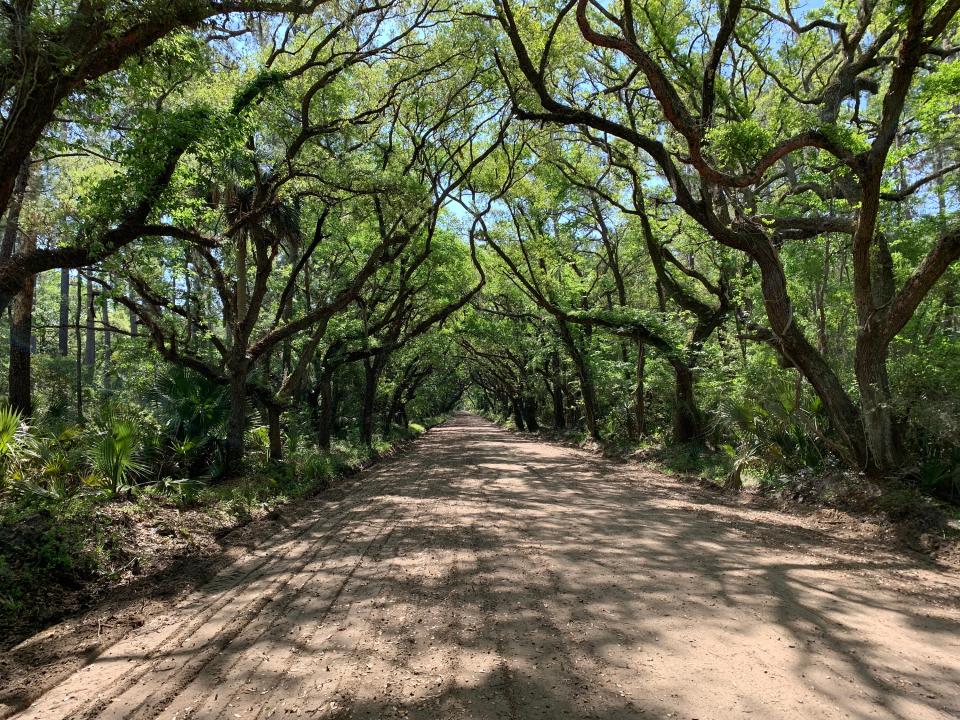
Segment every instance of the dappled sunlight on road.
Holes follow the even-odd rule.
[[[749,510],[658,475],[511,434],[463,413],[423,438],[414,452],[362,477],[351,494],[336,500],[318,499],[314,515],[243,558],[166,616],[155,619],[40,699],[23,717],[189,717],[450,718],[894,718],[912,720],[960,716],[960,612],[948,600],[958,578],[926,567],[926,585],[912,594],[892,589],[898,573],[913,572],[917,560],[833,537],[785,514]]]

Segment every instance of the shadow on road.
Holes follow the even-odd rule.
[[[459,414],[422,440],[416,452],[371,472],[352,495],[320,500],[310,520],[284,531],[199,590],[188,602],[109,651],[29,708],[38,717],[277,717],[292,713],[313,717],[507,718],[828,717],[917,719],[960,717],[960,625],[956,605],[956,577],[920,568],[912,558],[854,539],[841,539],[782,514],[745,509],[659,476],[508,433],[474,416]]]

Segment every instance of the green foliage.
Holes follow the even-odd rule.
[[[0,486],[24,479],[25,471],[31,461],[36,457],[34,440],[27,425],[20,412],[7,405],[0,405],[0,477],[2,481]]]
[[[753,119],[724,123],[709,130],[706,137],[709,147],[721,167],[733,169],[745,169],[750,167],[773,147],[772,139],[769,133],[760,123]]]
[[[88,482],[112,497],[131,491],[136,479],[146,468],[137,455],[139,450],[137,427],[133,421],[116,417],[109,417],[90,455],[90,464],[94,474]]]
[[[225,388],[185,368],[169,367],[159,374],[148,395],[151,410],[161,429],[161,435],[155,438],[153,453],[179,473],[196,476],[216,462],[220,443],[225,435],[229,409]]]

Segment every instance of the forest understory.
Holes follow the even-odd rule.
[[[368,452],[345,445],[336,448],[329,464],[319,468],[292,467],[268,469],[272,474],[248,477],[208,489],[198,485],[187,495],[146,491],[108,501],[96,498],[82,499],[72,507],[34,508],[29,515],[7,519],[0,527],[0,560],[5,568],[3,606],[0,615],[0,650],[6,651],[21,641],[66,618],[75,619],[92,611],[99,617],[110,613],[105,607],[129,607],[181,594],[210,578],[210,573],[240,550],[247,548],[250,538],[261,539],[284,514],[308,507],[312,498],[321,492],[344,493],[350,478],[371,465],[406,451],[414,439],[444,418],[432,418],[426,426],[416,424]],[[98,623],[97,636],[103,636],[104,626]],[[115,618],[106,621],[109,628]]]

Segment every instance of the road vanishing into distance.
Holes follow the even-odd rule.
[[[420,439],[409,452],[347,481],[348,491],[319,495],[310,512],[225,568],[213,580],[107,649],[19,712],[21,718],[409,718],[430,719],[685,718],[899,718],[960,718],[960,618],[957,574],[878,543],[814,512],[803,516],[767,510],[625,463],[522,437],[464,412]]]

